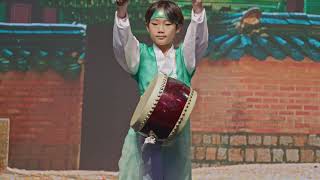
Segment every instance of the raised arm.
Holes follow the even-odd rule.
[[[137,72],[139,64],[139,55],[140,57],[139,48],[139,42],[133,34],[132,34],[129,20],[127,10],[128,4],[128,0],[117,0],[117,10],[115,13],[115,18],[113,30],[113,48],[116,60],[120,64],[122,68],[131,74],[135,74]]]
[[[202,0],[193,0],[193,7],[191,15],[191,21],[188,27],[185,38],[183,44],[183,50],[185,63],[188,70],[190,74],[193,73],[193,72],[198,61],[201,59],[205,52],[208,46],[208,29],[205,9],[204,9],[202,4]]]

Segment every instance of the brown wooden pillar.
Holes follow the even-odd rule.
[[[6,169],[8,165],[8,161],[9,145],[9,119],[7,118],[0,118],[0,172]]]

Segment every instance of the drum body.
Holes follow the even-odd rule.
[[[151,81],[148,87],[145,92],[140,98],[140,100],[133,115],[131,120],[130,125],[133,129],[141,134],[146,137],[152,135],[159,141],[168,141],[174,138],[175,135],[181,132],[185,125],[194,106],[198,94],[194,90],[183,83],[173,78],[171,78],[163,74],[159,73],[153,81]]]

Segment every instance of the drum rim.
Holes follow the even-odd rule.
[[[170,133],[167,139],[158,139],[156,140],[162,142],[162,146],[166,146],[170,145],[175,136],[182,132],[182,131],[185,127],[186,124],[189,119],[191,113],[195,106],[195,105],[197,98],[197,92],[190,87],[190,91],[189,96],[181,114],[180,115],[179,119],[176,124],[175,126]],[[145,135],[144,133],[141,134]]]
[[[154,110],[161,96],[164,91],[167,81],[168,77],[162,73],[158,73],[148,86],[144,94],[141,96],[139,101],[133,114],[130,122],[130,126],[136,131],[138,132],[142,129]],[[142,108],[142,111],[138,111],[141,110],[138,108],[140,103],[144,103]],[[150,90],[150,88],[154,88],[153,89],[148,97],[145,97],[146,95]],[[144,98],[148,98],[147,100]],[[141,134],[144,135],[146,134]]]
[[[190,87],[190,91],[189,96],[185,105],[182,112],[181,113],[179,119],[166,140],[170,141],[171,140],[175,137],[174,136],[180,133],[181,133],[185,126],[195,105],[197,97],[197,92]]]

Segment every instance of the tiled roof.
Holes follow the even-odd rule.
[[[76,25],[70,24],[47,24],[33,23],[29,24],[17,23],[0,23],[0,48],[5,48],[14,49],[18,48],[29,49],[38,49],[47,50],[58,49],[81,48],[84,46],[84,41],[86,30],[86,26],[80,24]]]
[[[60,73],[64,75],[69,73],[76,77],[79,74],[80,70],[79,60],[84,58],[85,48],[86,26],[79,24],[33,24],[11,23],[0,23],[0,72],[6,72],[12,70],[27,71],[31,69],[35,69],[39,71],[45,71],[49,68],[52,68]]]
[[[265,60],[269,55],[276,59],[281,60],[288,56],[297,61],[300,61],[307,57],[315,61],[320,61],[320,15],[313,15],[301,13],[262,13],[259,20],[259,23],[252,25],[241,25],[246,12],[242,13],[232,14],[216,14],[213,18],[211,22],[212,26],[209,39],[209,47],[207,52],[210,58],[214,60],[222,58],[229,58],[235,60],[239,60],[243,55],[248,54],[253,56],[260,60]]]
[[[33,23],[0,23],[0,34],[13,34],[17,35],[22,34],[26,35],[33,34],[38,34],[49,35],[53,34],[66,35],[85,35],[86,27],[85,25],[79,24],[53,24]]]

